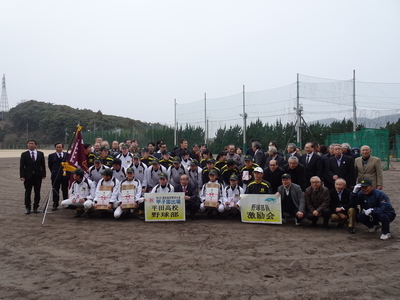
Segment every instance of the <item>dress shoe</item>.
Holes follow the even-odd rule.
[[[56,211],[57,209],[57,207],[53,206],[52,211]]]
[[[349,227],[349,233],[351,234],[355,234],[355,231],[356,233],[355,227]]]
[[[323,225],[323,229],[326,231],[328,231],[330,229],[329,225]]]
[[[337,228],[343,228],[343,227],[345,223],[346,222],[340,222],[337,224]]]
[[[190,214],[190,217],[192,220],[196,220],[196,218],[194,214]]]
[[[30,214],[31,213],[31,209],[26,209],[25,214]]]
[[[36,208],[34,208],[33,211],[36,215],[38,213],[38,209]]]
[[[86,212],[82,209],[78,210],[77,209],[75,216],[74,214],[74,218],[78,218],[84,214]]]

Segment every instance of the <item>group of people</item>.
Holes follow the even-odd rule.
[[[192,219],[196,219],[196,213],[207,211],[208,216],[214,212],[232,217],[240,211],[240,199],[242,194],[279,194],[281,198],[282,221],[286,222],[288,218],[294,217],[295,225],[299,225],[306,217],[315,227],[319,218],[323,218],[323,229],[329,230],[329,221],[338,223],[339,228],[347,224],[349,233],[354,235],[356,221],[365,224],[372,233],[381,226],[381,239],[391,238],[390,225],[396,215],[387,195],[383,191],[383,179],[380,159],[371,155],[370,147],[365,145],[360,148],[361,156],[347,144],[334,144],[326,146],[311,142],[305,144],[303,156],[295,144],[288,144],[286,156],[279,152],[276,143],[272,140],[268,146],[268,150],[264,152],[259,141],[253,140],[250,148],[245,152],[230,144],[214,158],[205,144],[195,145],[189,150],[187,140],[183,139],[171,153],[163,141],[152,142],[142,149],[136,140],[127,139],[122,143],[115,141],[110,145],[99,137],[94,144],[84,144],[88,172],[78,169],[72,172],[73,180],[68,196],[69,172],[63,172],[60,163],[69,159],[61,143],[54,144],[55,152],[48,156],[48,166],[50,170],[53,190],[53,210],[58,210],[60,194],[63,199],[61,206],[77,209],[76,218],[87,212],[89,216],[97,207],[97,195],[101,187],[108,186],[112,191],[107,208],[117,218],[134,210],[138,212],[139,218],[144,219],[144,193],[157,193],[184,192],[186,205]],[[25,198],[26,214],[31,214],[31,189],[35,192],[33,208],[34,213],[38,213],[41,180],[46,177],[45,159],[43,153],[36,150],[37,141],[31,140],[27,144],[29,150],[21,154],[20,176],[25,186]],[[135,207],[122,208],[121,191],[126,184],[135,189]],[[210,206],[207,191],[210,187],[219,192],[213,196],[218,204]]]

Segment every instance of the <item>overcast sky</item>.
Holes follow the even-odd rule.
[[[120,115],[148,122],[173,123],[174,97],[179,104],[203,99],[205,91],[208,98],[217,98],[240,93],[244,84],[247,91],[267,90],[295,83],[297,73],[333,79],[350,79],[355,68],[357,80],[377,82],[400,82],[400,1],[353,1],[349,0],[321,1],[234,1],[173,1],[102,1],[67,1],[10,0],[2,2],[0,13],[0,74],[6,74],[8,98],[10,109],[23,99],[30,99],[101,111],[105,114]]]

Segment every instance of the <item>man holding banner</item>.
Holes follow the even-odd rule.
[[[98,182],[96,190],[95,197],[93,200],[88,200],[84,202],[84,206],[87,211],[94,209],[94,210],[98,210],[111,211],[118,207],[118,198],[120,190],[120,183],[117,179],[113,178],[113,170],[107,167],[102,174],[103,178]]]
[[[141,194],[142,188],[140,181],[134,178],[135,176],[134,169],[129,167],[126,171],[126,175],[127,175],[126,179],[122,180],[120,184],[121,189],[119,194],[118,205],[114,212],[114,217],[119,219],[121,215],[130,211],[130,209],[134,209],[138,208],[139,204],[143,202],[143,198],[140,198]]]
[[[84,206],[84,202],[88,200],[93,200],[95,193],[96,188],[94,182],[84,177],[85,172],[79,168],[71,172],[73,177],[74,181],[71,186],[70,191],[70,198],[66,199],[61,202],[61,206],[65,208],[72,206],[76,207],[77,209],[76,215],[73,217],[80,217],[84,212],[83,208]]]
[[[305,216],[305,199],[302,191],[300,186],[296,184],[292,183],[290,174],[284,173],[282,176],[282,185],[278,187],[277,193],[281,196],[282,202],[281,200],[282,214],[286,213],[290,216],[295,216],[295,224],[296,226],[300,225]],[[284,216],[282,216],[283,222],[287,221]]]
[[[223,198],[222,185],[217,181],[218,175],[217,170],[211,169],[208,173],[209,181],[203,185],[200,195],[201,203],[200,207],[200,211],[203,212],[207,209],[210,209],[207,216],[211,216],[213,210],[217,209],[218,213],[223,213],[225,209],[223,202]]]
[[[281,214],[281,197],[277,194],[272,195],[272,191],[270,183],[264,180],[263,179],[263,169],[257,166],[254,170],[254,181],[250,182],[246,189],[245,193],[234,207],[240,208],[242,222],[253,223],[263,223],[282,224]]]

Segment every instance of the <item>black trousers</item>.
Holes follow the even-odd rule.
[[[62,196],[62,200],[68,199],[68,186],[69,180],[61,179],[54,179],[56,180],[52,180],[52,185],[53,207],[58,207],[59,205],[59,199],[60,193],[59,195],[60,188],[61,186]]]
[[[327,226],[328,225],[331,213],[331,212],[330,208],[326,208],[322,210],[323,224],[323,225]],[[316,223],[318,221],[319,217],[317,216],[313,216],[312,212],[308,211],[306,213],[307,220],[308,219],[311,221]]]
[[[283,213],[285,213],[290,214],[288,215],[294,217],[298,220],[296,221],[302,221],[304,219],[305,215],[303,213],[303,218],[298,218],[296,215],[299,210],[297,208],[289,207],[285,207],[283,204],[282,206],[282,216],[283,218]]]
[[[200,208],[200,201],[197,199],[193,199],[195,200],[191,200],[185,201],[186,210],[188,210],[190,211],[190,215],[194,215]]]
[[[25,179],[24,183],[25,191],[25,196],[24,203],[25,201],[25,206],[27,209],[31,209],[31,197],[32,187],[34,190],[34,203],[33,208],[36,209],[39,207],[40,198],[40,194],[42,179],[42,177],[34,176],[33,176],[29,179]]]

